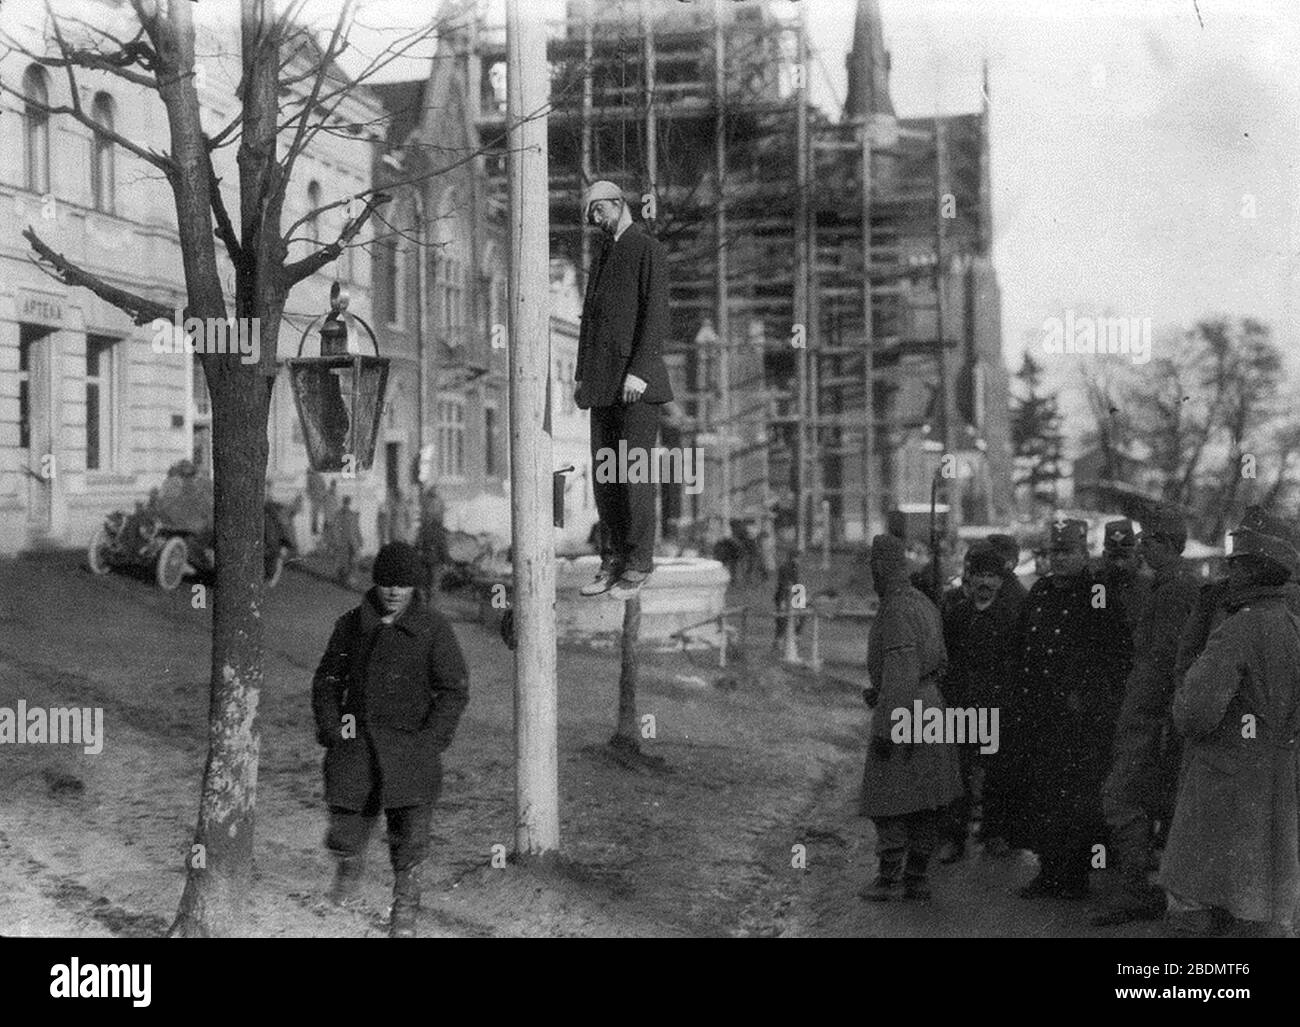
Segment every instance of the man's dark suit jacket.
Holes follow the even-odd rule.
[[[607,238],[589,269],[580,328],[576,381],[580,384],[576,403],[583,409],[620,404],[624,378],[629,372],[648,383],[641,401],[660,404],[674,399],[661,351],[669,330],[669,292],[666,249],[637,223],[630,224],[616,242]]]

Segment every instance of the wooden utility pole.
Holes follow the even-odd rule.
[[[937,400],[939,424],[939,439],[942,445],[942,456],[954,455],[953,422],[951,407],[951,391],[948,384],[945,326],[945,292],[947,283],[945,242],[946,238],[945,194],[946,138],[944,125],[937,113],[934,120],[935,142],[935,165],[934,178],[935,200],[935,276],[934,280],[936,309],[936,366],[938,382]],[[957,476],[947,480],[948,486],[945,490],[948,513],[947,528],[952,530],[959,521],[958,498],[960,479],[958,470]],[[937,564],[938,552],[932,554]]]
[[[656,81],[656,52],[651,12],[651,0],[641,0],[640,9],[643,39],[643,84],[646,108],[645,117],[645,183],[646,193],[650,198],[649,221],[657,224],[657,115],[655,99]],[[663,537],[663,502],[664,490],[662,486],[655,486],[655,526],[654,547],[658,549]]]
[[[872,171],[872,111],[870,107],[862,114],[861,135],[861,183],[862,262],[863,352],[864,419],[862,465],[862,532],[864,541],[870,541],[872,530],[874,457],[875,447],[874,359],[874,339],[873,300],[871,280],[872,255],[871,230],[873,176]]]
[[[829,519],[822,523],[824,485],[823,476],[824,469],[821,458],[824,442],[821,431],[822,407],[820,400],[820,385],[823,368],[820,350],[820,315],[818,266],[818,237],[816,207],[810,197],[808,231],[808,279],[807,306],[808,310],[807,359],[808,424],[806,437],[808,448],[806,461],[809,484],[811,522],[829,535],[830,528]],[[809,138],[810,180],[815,174],[815,151]]]
[[[728,304],[727,207],[725,188],[726,160],[726,95],[724,15],[723,0],[714,0],[715,28],[715,100],[717,108],[715,132],[715,169],[717,193],[715,216],[715,230],[717,250],[716,273],[716,311],[719,358],[718,362],[721,416],[714,419],[721,453],[721,509],[724,533],[730,533],[732,487],[731,472],[730,336]]]
[[[592,136],[594,30],[592,0],[585,0],[583,11],[583,33],[584,47],[581,122],[580,162],[578,187],[579,195],[579,209],[580,265],[577,278],[579,289],[585,295],[587,274],[591,261],[591,242],[587,219],[587,211],[582,199],[593,180],[591,164]]]
[[[808,399],[808,370],[807,347],[811,329],[809,322],[810,305],[809,288],[809,213],[808,190],[809,169],[807,104],[808,54],[805,5],[801,5],[798,14],[798,51],[796,103],[797,196],[794,286],[795,322],[802,327],[801,346],[796,350],[798,407],[796,459],[796,537],[798,549],[803,550],[807,543],[807,517],[808,493],[806,488]]]
[[[509,323],[512,539],[514,559],[514,616],[518,642],[515,652],[516,799],[516,851],[519,856],[541,855],[559,847],[555,603],[555,561],[552,519],[553,460],[552,439],[547,429],[547,388],[550,366],[549,193],[546,107],[550,99],[544,20],[535,12],[521,18],[521,0],[507,0],[507,68],[510,202]]]

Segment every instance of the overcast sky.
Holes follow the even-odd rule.
[[[1274,326],[1276,340],[1295,357],[1300,344],[1296,291],[1300,286],[1300,194],[1295,170],[1300,153],[1300,0],[879,0],[893,62],[891,91],[900,116],[919,116],[979,110],[981,60],[990,61],[995,260],[1003,291],[1004,352],[1014,370],[1026,343],[1040,348],[1043,320],[1067,310],[1152,319],[1154,330],[1212,312],[1258,316]],[[842,103],[855,0],[806,0],[817,64],[812,78],[814,100],[831,110]],[[411,24],[424,0],[371,0],[363,19],[377,25]],[[1063,357],[1048,370],[1065,374],[1076,357]],[[503,0],[488,6],[503,13]]]

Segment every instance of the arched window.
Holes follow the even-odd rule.
[[[42,194],[48,193],[50,188],[49,115],[45,109],[49,106],[48,80],[45,70],[36,64],[27,69],[23,79],[23,89],[26,102],[24,112],[24,148],[26,183],[27,189]]]
[[[456,208],[456,198],[448,193],[440,207],[440,215],[438,219],[439,247],[436,253],[434,268],[435,323],[439,334],[446,345],[453,348],[463,343],[467,331],[473,328],[466,316],[466,296],[468,291],[469,257],[469,226]]]
[[[320,243],[320,227],[319,214],[311,213],[321,206],[321,187],[318,181],[312,180],[309,184],[307,190],[308,219],[306,223],[308,235],[314,243]]]
[[[91,183],[92,189],[92,202],[95,209],[110,214],[115,213],[115,147],[110,138],[96,133],[92,141]],[[114,102],[108,94],[102,92],[95,95],[92,105],[91,114],[95,123],[110,131],[114,130]]]

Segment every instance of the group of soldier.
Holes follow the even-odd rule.
[[[1300,544],[1291,525],[1253,506],[1233,533],[1227,578],[1203,584],[1185,568],[1186,522],[1180,511],[1160,506],[1141,519],[1140,534],[1127,519],[1108,523],[1100,560],[1089,559],[1086,522],[1060,518],[1049,526],[1048,570],[1027,592],[1014,575],[1020,547],[1009,536],[989,536],[967,552],[961,585],[934,602],[909,581],[903,542],[890,535],[876,536],[870,566],[881,606],[869,639],[867,702],[875,708],[863,782],[862,811],[876,823],[878,876],[859,894],[874,901],[929,898],[928,865],[943,845],[945,862],[964,859],[976,801],[980,805],[979,839],[988,857],[1026,849],[1038,857],[1038,874],[1019,894],[1027,899],[1088,899],[1093,870],[1106,870],[1093,924],[1108,925],[1167,917],[1170,931],[1192,934],[1286,935],[1291,931],[1300,890],[1297,844],[1300,713]],[[926,707],[997,710],[1000,738],[982,750],[969,738],[921,743],[890,730],[894,713],[919,701]]]

